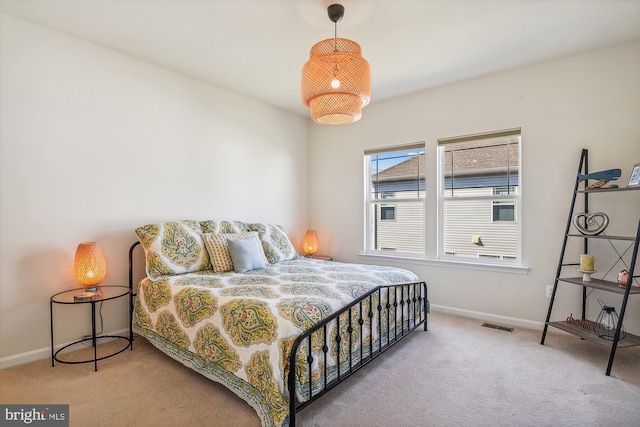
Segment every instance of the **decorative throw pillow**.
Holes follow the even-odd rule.
[[[135,231],[145,252],[147,277],[154,280],[167,275],[173,275],[212,269],[208,253],[204,245],[201,235],[202,231],[198,222],[190,220],[152,224],[138,227]]]
[[[208,220],[206,221],[201,221],[200,224],[202,231],[203,235],[205,233],[218,233],[219,231],[219,223],[216,221],[212,220]]]
[[[298,253],[286,234],[283,227],[277,225],[256,223],[254,224],[249,224],[249,228],[254,231],[258,232],[263,249],[268,261],[273,264],[282,261],[295,259],[299,257]]]
[[[252,231],[246,223],[239,221],[230,221],[224,220],[219,222],[219,229],[218,233],[227,233],[232,234],[237,233],[248,232]]]
[[[217,221],[213,220],[207,220],[205,221],[201,221],[200,225],[202,229],[202,233],[209,233],[216,234],[220,233],[229,234],[251,231],[246,223],[240,221],[228,220]]]
[[[262,269],[266,267],[266,259],[261,244],[256,236],[252,238],[239,240],[228,240],[229,250],[233,265],[234,272],[241,273],[257,269]]]
[[[239,240],[258,237],[258,233],[254,232],[243,232],[239,233],[217,233],[219,234],[206,233],[202,235],[205,245],[210,257],[214,272],[224,272],[233,270],[233,264],[229,250],[228,240]]]

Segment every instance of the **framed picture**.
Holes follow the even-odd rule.
[[[634,165],[627,187],[635,187],[640,186],[640,163],[638,163]]]

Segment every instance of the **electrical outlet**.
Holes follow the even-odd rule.
[[[553,285],[546,285],[546,298],[551,298],[553,289]]]

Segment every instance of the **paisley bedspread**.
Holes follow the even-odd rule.
[[[419,279],[411,272],[397,268],[321,261],[305,258],[269,264],[266,268],[243,273],[202,271],[160,278],[153,281],[148,278],[142,279],[134,306],[133,329],[170,356],[211,379],[224,385],[252,406],[257,412],[264,426],[287,427],[289,411],[289,392],[287,388],[288,352],[297,336],[312,326],[379,285],[415,282]]]

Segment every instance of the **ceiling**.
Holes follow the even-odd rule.
[[[334,35],[334,26],[327,16],[326,6],[337,1],[319,0],[0,0],[0,12],[53,29],[248,96],[301,116],[309,116],[300,99],[300,74],[312,45]],[[344,0],[345,14],[337,29],[337,36],[357,41],[371,66],[372,80],[372,104],[378,101],[498,71],[633,40],[640,39],[640,0]]]

